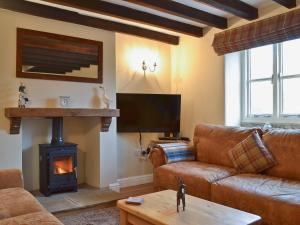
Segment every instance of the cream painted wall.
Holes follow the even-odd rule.
[[[117,84],[117,92],[124,93],[128,92],[131,93],[169,93],[171,87],[170,52],[170,45],[142,38],[116,33],[116,62]],[[142,66],[143,59],[144,61],[152,66],[155,61],[158,65],[154,73],[147,71],[145,77],[143,73]]]
[[[46,120],[38,120],[24,121],[22,128],[22,134],[18,135],[9,135],[9,122],[4,116],[4,107],[13,106],[17,106],[17,94],[18,86],[21,80],[27,86],[31,102],[30,107],[58,107],[57,97],[61,95],[70,95],[73,101],[71,107],[99,107],[98,88],[97,84],[40,80],[26,79],[16,79],[15,74],[16,44],[16,28],[18,27],[43,31],[84,38],[101,41],[104,43],[104,85],[107,90],[107,94],[113,101],[112,107],[115,107],[115,93],[116,89],[115,66],[115,34],[111,32],[94,29],[83,26],[41,18],[8,11],[0,9],[0,28],[2,31],[0,37],[0,74],[1,78],[0,85],[1,92],[0,97],[0,141],[1,145],[0,150],[0,168],[23,167],[26,188],[30,190],[38,188],[38,144],[49,141],[50,137],[50,121]],[[85,161],[85,157],[91,159],[87,164],[91,165],[100,163],[100,135],[99,130],[100,126],[94,129],[98,121],[92,125],[78,121],[72,122],[66,121],[65,127],[69,132],[65,139],[79,143],[79,155],[80,161]],[[97,179],[93,179],[91,172],[85,174],[84,168],[80,168],[80,182],[86,177],[93,181],[92,185],[96,186],[100,186],[100,171],[95,172]],[[87,145],[86,140],[91,140],[94,136],[98,137],[98,143]],[[111,130],[107,135],[115,136],[114,124]],[[78,135],[78,129],[86,131],[85,135]],[[116,165],[116,159],[111,159],[111,165]],[[115,151],[114,144],[108,151]],[[89,156],[90,154],[98,156],[95,158]],[[24,161],[22,166],[22,151]],[[117,177],[113,173],[111,177]]]
[[[98,66],[94,65],[89,65],[91,66],[87,68],[87,67],[80,68],[80,70],[75,70],[71,72],[65,74],[68,76],[75,76],[91,78],[97,78],[98,76]]]
[[[171,91],[171,64],[170,45],[154,41],[122,34],[116,34],[116,62],[117,84],[117,92],[124,93],[162,93],[169,94]],[[139,133],[117,133],[118,165],[118,178],[124,178],[152,173],[152,167],[149,160],[140,159],[137,155],[139,151]],[[152,66],[154,58],[158,65],[156,73],[147,72],[145,77],[142,70],[142,61],[150,62]],[[157,139],[159,134],[155,133],[142,133],[143,143],[143,148],[146,148],[150,141]]]
[[[182,104],[181,131],[183,135],[192,138],[195,125],[200,122],[218,124],[224,124],[224,82],[223,75],[224,71],[223,67],[224,63],[224,58],[220,57],[215,54],[211,45],[216,29],[206,30],[205,36],[202,38],[197,38],[186,36],[182,36],[180,40],[180,46],[171,46],[172,64],[172,92],[182,94]]]

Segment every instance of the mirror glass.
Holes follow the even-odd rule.
[[[74,81],[83,82],[102,83],[102,42],[48,33],[18,28],[17,65],[17,76],[20,77],[41,79],[60,80]]]

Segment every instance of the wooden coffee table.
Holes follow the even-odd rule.
[[[120,225],[148,225],[152,224],[157,225],[259,225],[262,220],[259,216],[231,208],[195,197],[186,195],[186,210],[182,212],[182,206],[179,211],[181,212],[177,213],[176,206],[176,192],[171,190],[167,190],[140,196],[145,198],[145,202],[141,205],[132,205],[126,204],[125,200],[119,200],[117,205],[120,210]]]

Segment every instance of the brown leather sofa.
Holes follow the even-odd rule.
[[[202,198],[235,208],[259,215],[263,218],[263,224],[268,225],[300,225],[300,130],[274,130],[269,132],[268,140],[265,144],[273,154],[278,164],[261,174],[238,174],[233,165],[228,155],[228,150],[243,140],[256,129],[262,137],[262,130],[255,128],[227,127],[200,124],[195,127],[193,149],[196,155],[196,161],[179,162],[170,164],[165,164],[165,159],[163,151],[158,148],[152,150],[150,158],[154,166],[154,185],[157,190],[168,189],[172,189],[176,190],[177,186],[175,176],[182,176],[187,186],[187,193]]]
[[[62,225],[62,223],[55,217],[51,214],[47,212],[39,202],[28,192],[23,188],[23,179],[22,174],[19,170],[13,169],[7,170],[0,170],[0,225],[17,225],[21,224],[32,225]]]

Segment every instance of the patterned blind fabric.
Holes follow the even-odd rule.
[[[245,25],[236,28],[230,29],[220,33],[215,34],[214,40],[212,45],[215,51],[218,55],[222,55],[243,50],[261,46],[265,45],[272,44],[294,39],[300,38],[300,8],[289,12],[265,19]]]

